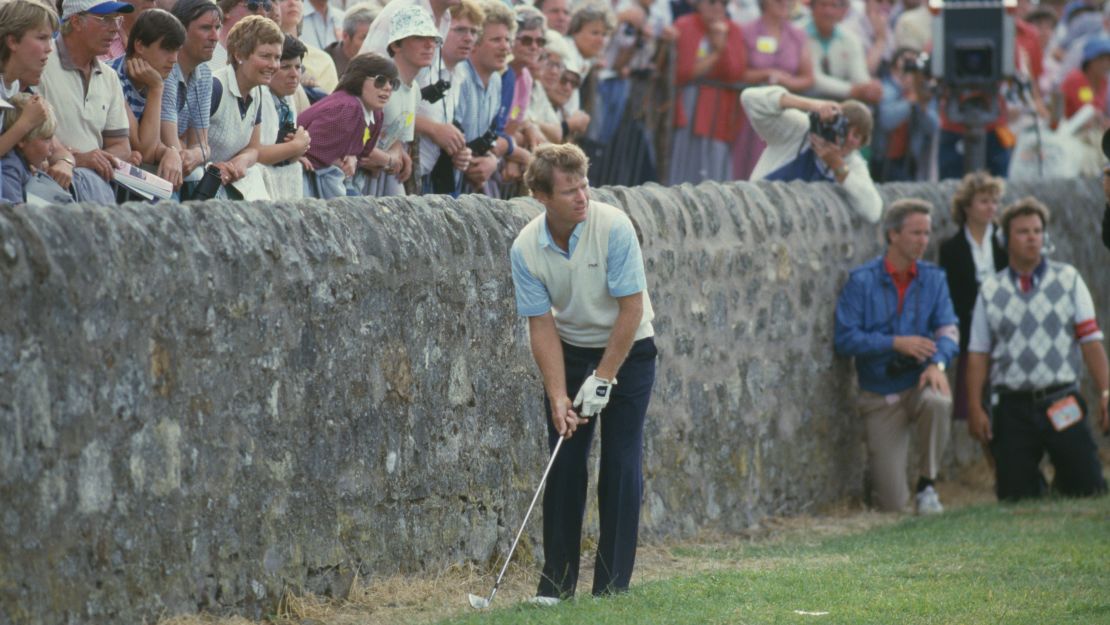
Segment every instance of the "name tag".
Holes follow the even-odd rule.
[[[1083,413],[1074,396],[1070,395],[1053,403],[1047,410],[1047,415],[1055,430],[1059,432],[1064,430],[1079,422],[1083,417]]]
[[[771,55],[776,53],[778,45],[778,42],[776,38],[771,36],[759,36],[756,41],[756,50],[761,53]]]

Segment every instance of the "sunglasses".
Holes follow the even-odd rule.
[[[559,83],[564,86],[569,86],[574,89],[580,88],[581,83],[581,79],[573,74],[568,73],[564,73],[559,79]]]
[[[268,0],[248,0],[245,5],[249,12],[258,12],[260,9],[265,12],[270,12],[272,8],[272,3]]]
[[[546,46],[547,40],[541,36],[535,37],[527,35],[522,35],[517,37],[517,41],[521,43],[523,46],[528,47],[535,45],[542,48],[542,47]]]
[[[392,90],[397,90],[401,83],[400,78],[393,78],[383,75],[372,76],[374,83],[374,87],[377,89],[383,89],[388,84]]]

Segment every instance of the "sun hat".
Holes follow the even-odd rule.
[[[401,9],[394,14],[390,22],[389,38],[388,45],[409,37],[434,37],[438,45],[442,43],[442,38],[438,30],[433,23],[431,17],[425,9],[415,5],[410,5]]]
[[[1100,35],[1092,37],[1085,42],[1083,48],[1082,63],[1084,67],[1090,62],[1100,56],[1110,56],[1110,37]]]

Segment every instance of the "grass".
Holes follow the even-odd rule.
[[[586,597],[550,609],[506,602],[488,612],[470,612],[440,623],[498,625],[535,623],[646,624],[751,624],[776,623],[1014,625],[1110,624],[1110,497],[1082,500],[1045,500],[1013,505],[981,504],[930,518],[911,518],[847,536],[798,535],[771,543],[688,544],[674,549],[673,557],[706,563],[706,572],[638,584],[627,594],[600,600]]]

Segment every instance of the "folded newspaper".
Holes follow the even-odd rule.
[[[114,174],[114,180],[134,192],[148,199],[169,199],[173,192],[172,183],[152,173],[145,171],[119,159]]]

